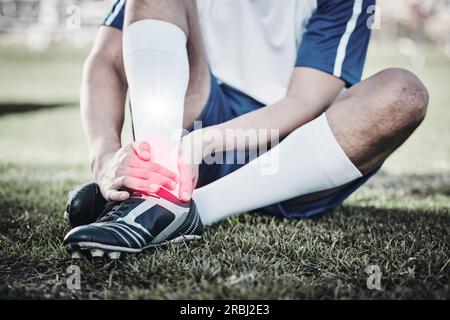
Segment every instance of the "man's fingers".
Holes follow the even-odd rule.
[[[119,189],[124,187],[130,189],[134,191],[139,191],[147,193],[154,193],[160,190],[160,185],[158,184],[153,183],[146,180],[135,178],[128,176],[123,176],[118,178],[117,178],[113,185],[114,190],[115,189]]]
[[[138,157],[131,157],[128,162],[127,165],[132,168],[135,168],[145,170],[149,172],[155,172],[160,174],[161,175],[173,180],[173,181],[178,182],[178,178],[177,174],[162,166],[153,162],[148,161],[148,162],[142,160]]]
[[[120,191],[112,189],[111,189],[107,192],[106,197],[106,199],[110,201],[124,201],[128,199],[130,195],[129,194],[128,192],[124,191]]]
[[[180,190],[179,195],[181,200],[185,202],[189,202],[191,200],[193,189],[191,186],[192,184],[192,182],[186,182],[188,183],[180,184]]]
[[[142,160],[146,161],[150,161],[151,157],[151,149],[150,144],[144,141],[140,141],[142,142],[133,142],[131,145],[132,148],[136,155]]]
[[[177,185],[177,181],[174,179],[169,178],[162,175],[158,173],[143,169],[137,168],[132,168],[132,167],[127,170],[127,175],[128,175],[132,177],[142,179],[147,181],[152,184],[156,184],[171,190],[175,189]]]
[[[148,179],[150,181],[154,184],[156,184],[166,188],[170,190],[174,190],[177,186],[177,183],[173,180],[163,176],[157,173],[152,173]]]
[[[189,202],[191,199],[194,187],[193,181],[194,179],[193,171],[191,167],[182,163],[180,163],[180,181],[179,196],[181,200],[185,202]]]
[[[146,168],[152,162],[142,160],[139,156],[135,155],[131,155],[127,160],[125,163],[125,165],[127,165],[131,167],[140,168]]]
[[[176,173],[173,172],[158,164],[154,163],[150,163],[149,166],[150,171],[156,172],[163,176],[164,176],[176,182],[178,182],[179,179]]]

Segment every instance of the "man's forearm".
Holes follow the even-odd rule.
[[[126,86],[110,61],[94,55],[89,57],[85,64],[81,89],[81,112],[84,129],[86,134],[90,152],[91,167],[94,171],[100,160],[104,155],[117,151],[121,146],[121,141],[120,137],[123,124],[124,114],[124,105],[126,97]]]
[[[221,124],[206,128],[193,135],[199,135],[195,139],[202,135],[203,156],[208,155],[209,151],[214,150],[215,152],[237,150],[253,150],[260,146],[267,146],[273,139],[284,138],[296,129],[312,120],[324,112],[335,99],[344,86],[343,81],[320,71],[308,68],[298,68],[294,71],[286,97],[273,104],[243,115]],[[231,133],[242,134],[252,138],[256,135],[257,139],[242,139],[242,137],[235,137],[234,141],[225,141],[228,129]],[[218,136],[223,139],[214,139]],[[274,131],[277,136],[272,136]]]
[[[194,131],[192,137],[195,141],[195,146],[202,146],[202,157],[209,156],[211,152],[254,150],[261,146],[266,147],[290,134],[294,130],[312,120],[323,112],[326,108],[319,105],[307,105],[292,97],[286,97],[278,102],[217,125],[204,128],[202,130]],[[233,141],[227,141],[231,137]]]
[[[258,138],[257,140],[251,139],[236,139],[236,143],[224,145],[224,149],[221,150],[219,145],[215,151],[229,151],[230,146],[233,146],[235,150],[242,150],[255,149],[261,144],[266,144],[270,139],[271,132],[276,132],[278,137],[285,137],[296,128],[312,120],[322,112],[322,108],[316,107],[312,108],[291,97],[287,97],[273,104],[233,119],[224,123],[204,129],[205,136],[209,136],[208,130],[217,130],[223,133],[224,138],[228,129],[231,133],[235,130],[241,130],[242,133],[248,134],[247,130],[254,130]],[[265,132],[268,134],[260,134]]]

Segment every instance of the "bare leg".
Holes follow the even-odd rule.
[[[428,92],[420,80],[410,72],[402,69],[386,69],[354,86],[339,97],[329,108],[326,112],[329,124],[337,140],[347,155],[364,175],[383,163],[390,154],[403,144],[424,119],[428,103]],[[303,203],[314,200],[336,191],[333,189],[303,196],[287,201],[285,203]]]
[[[194,121],[199,115],[203,109],[208,99],[210,88],[210,76],[200,28],[198,20],[197,10],[195,1],[183,0],[128,0],[127,4],[125,18],[125,28],[133,22],[145,19],[153,19],[166,21],[176,25],[182,29],[186,34],[188,38],[187,42],[190,70],[189,86],[186,95],[183,125],[186,127]]]

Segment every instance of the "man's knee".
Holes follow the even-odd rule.
[[[426,113],[429,100],[429,95],[427,89],[418,77],[411,72],[404,69],[396,68],[384,69],[379,75],[383,78],[383,81],[387,86],[388,93],[392,100],[386,104],[388,115],[403,127],[415,128],[424,120]]]

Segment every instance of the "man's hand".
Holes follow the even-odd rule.
[[[130,197],[130,192],[135,191],[141,192],[146,194],[155,193],[162,187],[172,191],[176,188],[178,181],[177,175],[169,170],[151,161],[151,152],[150,145],[145,142],[135,142],[122,148],[115,152],[104,155],[96,161],[97,165],[94,169],[94,177],[96,182],[99,186],[103,196],[108,200],[113,201],[124,201]]]
[[[198,180],[199,170],[199,166],[203,157],[202,138],[201,130],[197,130],[182,138],[179,151],[179,167],[180,179],[179,196],[182,201],[186,202],[190,201]]]

